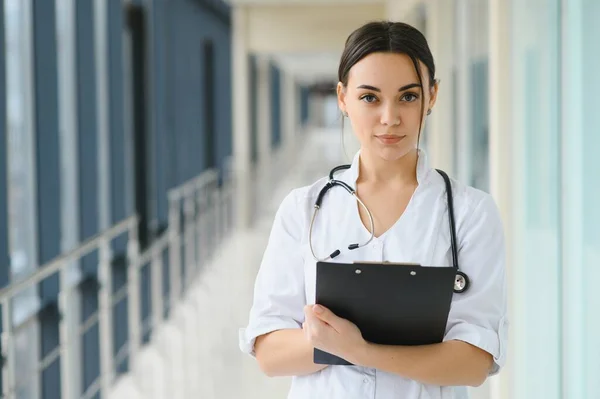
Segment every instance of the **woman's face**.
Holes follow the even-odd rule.
[[[341,110],[347,112],[354,131],[363,149],[386,160],[392,161],[402,157],[417,147],[419,134],[420,123],[425,121],[427,110],[433,107],[437,94],[437,84],[430,88],[427,68],[420,62],[424,88],[422,91],[413,62],[408,55],[394,53],[372,53],[355,64],[350,70],[346,88],[340,82],[337,87],[338,101]],[[425,94],[424,109],[421,109],[421,98]]]

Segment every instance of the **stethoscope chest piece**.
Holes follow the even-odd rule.
[[[463,293],[469,288],[470,282],[466,274],[461,271],[457,271],[456,274],[454,284],[454,292],[457,293]]]

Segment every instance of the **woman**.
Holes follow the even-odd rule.
[[[356,326],[315,303],[315,258],[324,257],[336,248],[346,248],[349,243],[368,241],[371,233],[369,215],[345,190],[335,189],[328,192],[313,227],[309,246],[309,229],[315,200],[326,183],[326,177],[312,185],[294,190],[283,201],[277,213],[255,286],[255,294],[248,327],[240,332],[240,347],[246,352],[255,356],[263,372],[270,376],[293,376],[289,398],[364,399],[467,398],[467,386],[479,386],[504,365],[507,342],[505,262],[503,230],[496,205],[488,194],[452,180],[459,262],[462,271],[470,277],[470,288],[463,294],[454,294],[443,343],[420,346],[384,346],[366,342]],[[370,261],[410,262],[423,265],[452,266],[447,200],[444,178],[428,165],[425,153],[418,147],[424,122],[434,106],[438,91],[433,58],[425,38],[419,31],[403,23],[375,22],[361,27],[349,36],[339,66],[338,102],[343,115],[349,119],[361,147],[349,169],[335,177],[355,188],[357,195],[372,213],[375,238],[366,246],[342,253],[334,259],[339,262]],[[351,361],[355,366],[326,366],[313,363],[314,347]]]

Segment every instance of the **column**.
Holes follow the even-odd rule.
[[[586,103],[597,95],[587,88],[599,86],[594,82],[600,82],[592,71],[594,67],[593,62],[586,62],[600,52],[587,48],[586,42],[591,44],[598,37],[589,33],[592,20],[597,20],[598,14],[594,16],[592,2],[562,0],[562,45],[563,49],[561,75],[563,96],[561,115],[562,152],[561,156],[562,180],[562,261],[564,266],[562,276],[562,372],[562,393],[564,397],[592,397],[600,395],[600,385],[597,381],[597,359],[595,355],[598,347],[593,320],[599,318],[590,315],[598,312],[585,312],[594,307],[594,282],[598,281],[590,271],[597,270],[598,261],[590,263],[592,251],[585,251],[585,245],[590,239],[585,228],[588,223],[593,224],[596,214],[590,206],[594,203],[592,193],[597,184],[585,178],[595,173],[586,154],[596,153],[598,147],[587,145],[586,135],[596,136],[597,123],[586,126],[589,122],[600,120],[597,115]],[[590,25],[585,23],[589,17]],[[593,359],[590,364],[586,358]]]
[[[270,77],[270,59],[266,56],[257,56],[257,60],[258,98],[257,110],[258,114],[258,143],[259,161],[261,166],[269,166],[271,159],[271,114]]]
[[[437,66],[436,77],[440,82],[439,91],[437,102],[427,122],[429,126],[428,132],[429,154],[432,164],[446,171],[451,175],[455,175],[454,166],[454,132],[453,97],[454,89],[452,67],[454,62],[453,55],[454,19],[447,16],[453,13],[453,3],[443,0],[436,0],[429,3],[427,11],[428,19],[426,35]]]
[[[77,133],[78,120],[76,57],[75,0],[63,1],[61,8],[57,8],[57,38],[59,45],[58,61],[60,145],[63,150],[61,154],[61,210],[62,233],[61,244],[61,251],[66,252],[78,246],[80,236],[79,215],[79,202],[78,198],[79,186],[77,159],[79,155]],[[81,311],[79,290],[72,290],[67,293],[62,293],[66,310],[62,317],[63,326],[65,335],[69,337],[78,337],[79,327],[79,315]],[[72,339],[70,345],[64,348],[61,360],[61,374],[66,376],[82,370],[81,341]],[[74,398],[82,389],[81,378],[68,378],[62,380],[61,394],[64,399]],[[69,280],[74,282],[80,278],[80,269],[71,265]]]
[[[469,9],[469,5],[467,0],[458,0],[456,4],[455,15],[456,60],[457,82],[456,90],[457,122],[455,160],[457,178],[466,184],[471,184],[472,176],[471,169],[472,157],[473,159],[471,140],[472,135],[471,118],[471,108],[472,88],[470,83],[471,77],[471,70],[470,66],[471,62],[471,41],[469,35],[471,34],[469,13],[473,11]]]
[[[512,286],[513,242],[510,238],[514,227],[512,220],[513,211],[512,206],[513,188],[511,183],[513,171],[513,166],[508,155],[512,148],[512,135],[507,133],[513,129],[512,106],[513,96],[509,82],[513,81],[511,70],[511,53],[510,36],[505,33],[511,30],[510,9],[510,3],[503,0],[490,0],[489,7],[489,53],[489,115],[490,121],[489,144],[490,179],[490,190],[499,208],[507,237],[506,242],[507,260],[509,315],[514,314],[513,310],[515,307],[511,288]],[[509,355],[506,367],[500,375],[491,379],[491,399],[507,399],[512,397],[511,383],[512,385],[512,356]],[[515,349],[514,340],[509,340],[508,352],[513,354]],[[515,337],[511,330],[509,336]]]
[[[96,110],[97,119],[98,197],[98,224],[100,232],[106,230],[110,225],[110,170],[108,102],[108,65],[105,61],[108,57],[108,26],[107,22],[108,12],[106,0],[94,0],[92,5],[94,43],[96,64],[96,93],[97,97]],[[114,378],[114,366],[113,362],[115,351],[113,339],[113,311],[112,296],[113,290],[112,259],[111,242],[103,241],[100,247],[98,272],[97,277],[101,287],[97,293],[99,302],[99,335],[98,342],[100,346],[100,379],[102,393],[106,395]]]
[[[232,53],[233,121],[233,149],[236,197],[236,206],[235,219],[238,228],[247,228],[251,222],[250,173],[250,128],[249,83],[248,45],[247,41],[248,33],[247,9],[241,6],[236,6],[232,11]]]
[[[310,118],[310,125],[313,127],[322,128],[324,125],[324,103],[321,94],[312,94],[309,101],[310,107],[310,112],[309,110]]]
[[[283,70],[282,73],[282,95],[281,97],[283,101],[282,107],[283,115],[283,144],[285,148],[292,148],[295,144],[295,139],[298,127],[296,120],[296,111],[297,101],[295,80],[293,75],[291,72]]]
[[[8,162],[6,124],[6,96],[5,73],[5,49],[4,42],[5,38],[4,31],[5,27],[4,18],[4,0],[0,1],[0,286],[4,287],[8,282],[10,274],[10,259],[8,253],[8,193],[7,178]]]

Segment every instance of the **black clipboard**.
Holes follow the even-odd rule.
[[[455,271],[454,267],[435,267],[410,264],[380,263],[351,263],[317,262],[316,281],[316,303],[325,306],[338,316],[349,320],[357,325],[366,341],[377,344],[394,345],[424,345],[442,342],[445,332],[453,294]],[[314,363],[333,365],[353,365],[346,360],[315,348],[314,353]]]

